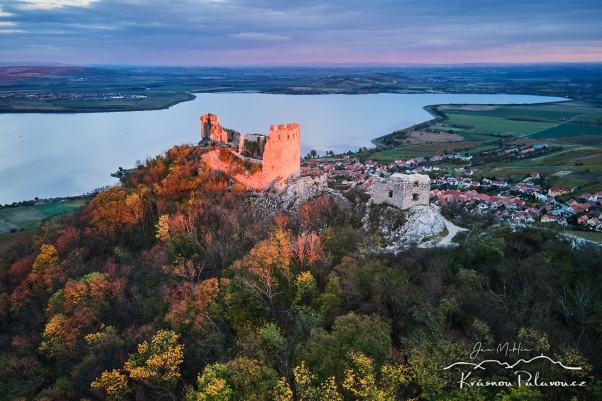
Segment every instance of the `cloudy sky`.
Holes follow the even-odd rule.
[[[98,64],[204,66],[215,65],[267,65],[335,63],[422,63],[437,64],[487,62],[518,63],[543,62],[602,62],[602,0],[335,0],[324,1],[304,0],[290,1],[268,0],[0,0],[0,62],[47,62],[83,65]]]

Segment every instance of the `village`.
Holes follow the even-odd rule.
[[[100,101],[104,101],[128,99],[142,99],[148,97],[145,95],[134,95],[118,93],[69,93],[38,91],[34,92],[26,91],[20,91],[18,92],[10,91],[8,92],[0,92],[0,99],[22,99],[49,102],[61,100],[70,100],[87,101],[91,100]]]
[[[390,163],[383,163],[367,160],[363,163],[356,157],[346,155],[336,161],[330,158],[303,159],[301,166],[301,174],[314,176],[325,175],[331,186],[339,190],[358,188],[369,191],[376,180],[386,179],[395,173],[401,172],[407,174],[428,174],[431,184],[430,201],[444,208],[457,207],[457,212],[479,219],[491,218],[496,221],[506,221],[529,224],[537,222],[546,223],[555,223],[563,227],[571,226],[576,229],[602,231],[602,192],[592,193],[575,193],[575,188],[557,185],[543,186],[539,172],[534,171],[514,184],[504,181],[475,176],[475,172],[470,168],[459,168],[441,165],[445,161],[452,161],[468,162],[473,157],[459,154],[439,155],[430,158],[418,157],[407,160],[396,160]],[[573,196],[564,202],[558,197]]]

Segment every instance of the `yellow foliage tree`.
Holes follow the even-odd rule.
[[[334,376],[331,377],[320,386],[317,382],[316,376],[311,373],[305,366],[305,363],[302,361],[301,365],[296,367],[293,371],[297,396],[300,401],[342,401],[342,397],[338,391]]]
[[[271,391],[271,396],[274,401],[293,401],[293,393],[288,382],[284,378],[280,378],[276,387]]]
[[[395,401],[397,393],[401,385],[409,383],[408,368],[401,366],[384,365],[381,370],[381,379],[377,380],[375,371],[372,359],[360,353],[352,352],[350,365],[345,372],[345,377],[342,384],[343,388],[353,395],[354,399],[370,401]]]
[[[179,335],[173,331],[161,330],[155,334],[150,343],[146,341],[138,345],[138,353],[130,355],[124,366],[124,374],[114,370],[110,372],[105,371],[92,385],[92,389],[104,389],[110,397],[122,398],[126,393],[127,381],[128,377],[138,383],[146,385],[162,396],[169,395],[173,399],[173,392],[181,375],[178,368],[183,361],[184,354],[183,350],[184,346],[178,343]]]
[[[32,272],[37,273],[42,273],[46,270],[57,266],[59,262],[58,253],[56,249],[53,245],[47,245],[45,244],[41,246],[41,253],[37,256],[32,268]]]
[[[175,388],[177,381],[180,377],[179,366],[183,361],[183,345],[178,343],[179,335],[172,331],[164,330],[160,330],[152,339],[150,344],[146,341],[138,345],[138,353],[130,356],[124,367],[132,379],[140,381],[152,387],[166,388]]]
[[[105,391],[109,400],[114,401],[121,401],[130,391],[130,390],[127,384],[127,376],[121,373],[117,370],[113,370],[110,372],[106,371],[102,373],[101,377],[92,382],[91,385],[92,389]]]

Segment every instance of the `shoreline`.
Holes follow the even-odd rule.
[[[43,114],[81,114],[104,113],[127,112],[164,110],[168,109],[178,104],[194,100],[196,99],[196,95],[186,92],[187,96],[186,99],[171,102],[163,106],[157,107],[135,108],[117,108],[113,109],[103,108],[65,109],[54,110],[42,109],[32,109],[14,110],[0,108],[0,114],[28,114],[32,113]]]
[[[54,110],[33,108],[31,109],[5,109],[0,106],[0,114],[28,114],[32,113],[43,114],[76,114],[109,113],[143,111],[166,110],[178,104],[194,100],[196,99],[196,94],[189,92],[181,92],[186,94],[188,98],[181,100],[177,100],[160,107],[123,108],[117,107],[113,109],[105,108],[61,109]],[[381,94],[420,95],[420,94],[429,95],[491,95],[480,93],[431,93],[427,92],[421,93],[380,92],[372,93],[299,93],[277,92],[269,92],[259,91],[255,92],[245,91],[206,91],[194,93],[238,93],[243,94],[247,93],[273,95],[308,96],[343,95],[355,96]],[[528,105],[539,105],[564,102],[576,100],[571,98],[564,98],[566,99],[552,102],[530,103]],[[437,117],[427,108],[440,106],[444,104],[434,104],[424,106],[423,109],[433,116],[436,121]],[[501,93],[497,93],[497,95],[514,95],[537,96],[543,96],[543,95],[523,93],[525,94]],[[371,142],[376,145],[375,141],[388,135],[389,134],[372,139]],[[452,104],[455,105],[470,105],[470,102],[465,104]],[[489,104],[493,106],[499,106],[499,104]],[[433,119],[421,122],[419,124],[433,120]],[[9,104],[4,107],[11,107]],[[519,102],[514,105],[519,105]]]

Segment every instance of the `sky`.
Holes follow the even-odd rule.
[[[335,0],[324,1],[302,0],[293,1],[271,0],[0,0],[0,62],[5,63],[61,63],[77,65],[233,66],[256,65],[301,65],[373,63],[378,64],[533,63],[560,62],[602,62],[602,0],[596,0]]]

